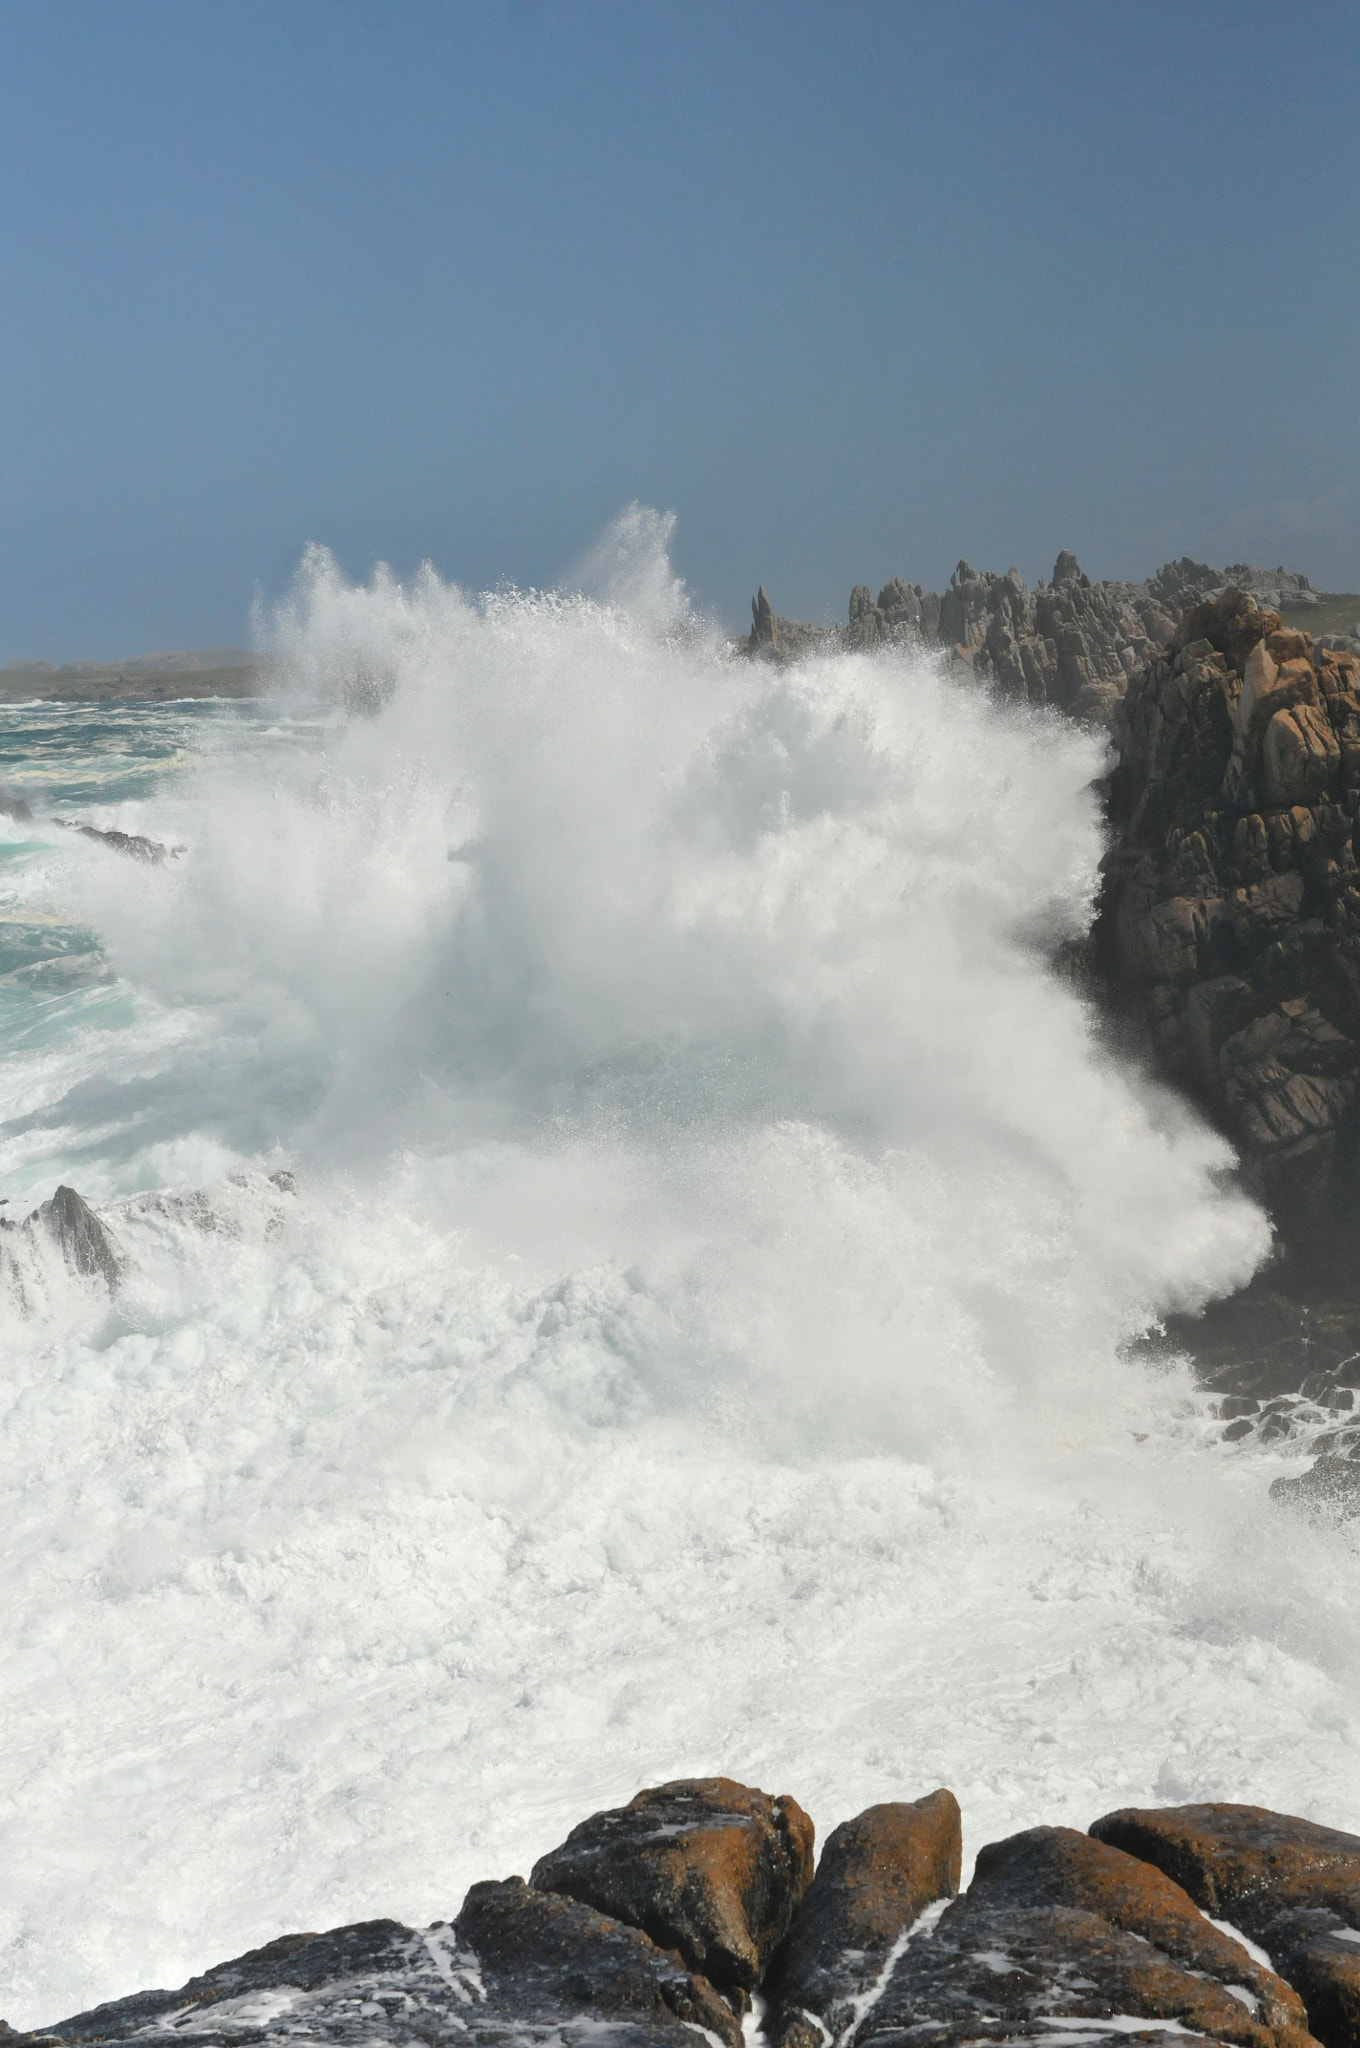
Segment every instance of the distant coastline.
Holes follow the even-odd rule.
[[[258,656],[228,647],[140,657],[113,664],[75,663],[58,666],[45,662],[14,661],[0,671],[0,704],[42,700],[82,703],[162,702],[188,698],[230,697],[247,698],[263,694],[270,676],[270,664]]]

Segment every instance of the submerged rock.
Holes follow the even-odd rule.
[[[540,1890],[566,1894],[645,1931],[663,1947],[677,1949],[691,1967],[720,1986],[752,1989],[760,1983],[813,1876],[813,1826],[798,1804],[788,1796],[774,1797],[724,1778],[675,1781],[640,1793],[625,1807],[596,1814],[573,1830],[563,1844],[535,1864],[530,1882]]]
[[[126,856],[157,865],[177,856],[178,851],[140,835],[129,834],[116,829],[102,829],[91,825],[56,817],[53,821],[58,825],[101,843]]]
[[[1267,1949],[1277,1967],[1302,1996],[1313,2033],[1328,2048],[1356,2048],[1360,2041],[1360,1837],[1260,1807],[1205,1803],[1166,1809],[1122,1809],[1094,1823],[1091,1834],[1146,1860],[1175,1879],[1204,1911],[1231,1921]]]
[[[1305,1473],[1278,1478],[1271,1485],[1270,1496],[1285,1506],[1294,1507],[1322,1520],[1343,1520],[1360,1516],[1360,1461],[1323,1454]]]
[[[826,1840],[813,1881],[803,1900],[774,1968],[768,2034],[784,2048],[817,2048],[827,2033],[837,2037],[855,2018],[898,1941],[929,1904],[957,1895],[961,1868],[961,1818],[953,1793],[940,1789],[915,1802],[876,1805],[837,1827]]]
[[[34,816],[31,807],[26,800],[11,794],[0,786],[0,816],[6,817],[16,822],[30,822]]]

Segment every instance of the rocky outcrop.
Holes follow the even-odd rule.
[[[1275,1964],[1303,1996],[1312,2033],[1328,2048],[1356,2048],[1360,2040],[1360,1837],[1254,1806],[1206,1804],[1154,1810],[1123,1809],[1094,1823],[1091,1835],[1148,1862],[1174,1879],[1205,1912],[1231,1921],[1268,1950]]]
[[[813,1876],[813,1827],[801,1808],[789,1796],[774,1798],[725,1778],[679,1781],[642,1792],[625,1807],[591,1816],[533,1868],[531,1883],[541,1891],[564,1893],[645,1931],[664,1948],[676,1948],[690,1966],[724,1988],[754,1989],[761,1981]]]
[[[1066,549],[1057,558],[1052,577],[1031,592],[1016,568],[995,575],[960,561],[944,593],[934,593],[895,575],[875,596],[866,584],[853,588],[845,631],[776,618],[763,586],[753,602],[753,625],[746,647],[750,653],[786,659],[836,643],[867,651],[899,641],[944,650],[953,665],[1025,702],[1055,705],[1084,720],[1110,727],[1134,676],[1174,639],[1183,609],[1229,588],[1242,588],[1260,601],[1296,609],[1318,604],[1307,578],[1284,571],[1257,571],[1244,564],[1222,572],[1184,556],[1141,583],[1113,580],[1093,583]]]
[[[865,585],[852,592],[847,640],[852,647],[871,648],[902,639],[946,648],[955,664],[1026,702],[1057,705],[1080,717],[1108,724],[1135,668],[1172,636],[1175,622],[1145,585],[1091,582],[1067,550],[1057,559],[1051,583],[1041,582],[1033,595],[1014,567],[1003,576],[974,570],[966,560],[959,563],[947,589],[940,597],[895,577],[874,599]]]
[[[52,821],[59,826],[102,844],[126,856],[156,865],[176,856],[181,849],[168,847],[141,835],[129,834],[117,829],[105,829],[55,816]]]
[[[15,822],[31,822],[34,813],[27,801],[0,788],[0,817],[5,817]]]
[[[1353,839],[1360,800],[1360,659],[1323,650],[1241,592],[1229,592],[1189,609],[1171,645],[1137,675],[1114,723],[1119,760],[1108,791],[1115,843],[1107,859],[1103,929],[1110,968],[1167,1077],[1197,1094],[1237,1144],[1252,1180],[1289,1236],[1311,1235],[1357,1199],[1356,1085],[1360,1067],[1360,878]]]
[[[794,1920],[780,1957],[766,2032],[783,2048],[818,2048],[828,2035],[838,2038],[856,2018],[893,1951],[927,1906],[958,1894],[961,1865],[961,1818],[955,1796],[943,1788],[915,1802],[876,1805],[835,1829],[824,1846],[816,1874]]]
[[[724,2048],[740,2048],[748,1990],[769,1995],[769,2032],[788,2047],[901,2048],[906,2039],[942,2043],[1080,2040],[1084,2048],[1119,2048],[1172,2031],[1185,2040],[1260,2048],[1357,2048],[1353,1989],[1360,1839],[1256,1808],[1210,1806],[1110,1814],[1088,1834],[1038,1827],[983,1848],[968,1892],[959,1899],[959,1811],[950,1793],[870,1808],[833,1832],[810,1890],[811,1824],[796,1805],[722,1779],[675,1781],[584,1823],[525,1880],[475,1883],[456,1918],[416,1931],[389,1919],[280,1939],[167,1991],[141,1992],[24,2036],[0,2027],[15,2048],[127,2042],[169,2048],[172,2041],[277,2048],[305,2039],[355,2048],[596,2048],[685,2048],[699,2031]],[[627,1906],[615,1913],[537,1881],[560,1857]],[[748,1873],[761,1863],[800,1905],[781,1945],[768,1932],[784,1912]],[[1200,1912],[1202,1907],[1271,1942],[1275,1970]],[[694,1960],[700,1939],[732,1980],[725,1996]],[[682,1934],[688,1952],[650,1933],[644,1922]],[[730,1959],[760,1957],[753,1983]],[[714,1838],[725,1831],[736,1839],[729,1859]]]
[[[103,1280],[111,1294],[117,1290],[123,1267],[110,1235],[93,1210],[74,1189],[60,1184],[52,1197],[42,1203],[20,1222],[0,1217],[0,1229],[10,1241],[0,1241],[0,1272],[23,1298],[23,1275],[15,1253],[22,1245],[33,1246],[42,1238],[55,1245],[68,1269],[82,1276]]]

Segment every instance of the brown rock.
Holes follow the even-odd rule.
[[[1275,711],[1266,728],[1262,745],[1266,798],[1269,803],[1280,806],[1315,803],[1327,790],[1340,770],[1340,747],[1326,713],[1305,702],[1297,702],[1292,708]]]
[[[1178,1808],[1116,1811],[1093,1824],[1092,1835],[1147,1860],[1177,1880],[1204,1910],[1233,1921],[1267,1948],[1279,1970],[1302,1994],[1314,2034],[1329,2048],[1360,2048],[1360,1943],[1346,1938],[1360,1928],[1360,1838],[1313,1822],[1251,1806],[1202,1803]]]
[[[1236,2048],[1309,2048],[1310,2037],[1296,2029],[1268,2027],[1253,2015],[1244,1986],[1242,1996],[1174,1961],[1149,1941],[1111,1925],[1100,1914],[1063,1907],[991,1905],[971,1892],[944,1913],[931,1938],[910,1941],[877,1999],[852,2035],[853,2048],[899,2048],[904,2038],[949,2048],[1040,2035],[1054,2041],[1074,2031],[1060,2023],[1083,2019],[1082,2048],[1139,2038],[1129,2020],[1169,2021],[1198,2038],[1236,2044]]]
[[[1287,1907],[1344,1902],[1360,1906],[1360,1838],[1313,1822],[1254,1806],[1209,1803],[1159,1809],[1121,1809],[1094,1822],[1090,1835],[1153,1864],[1179,1883],[1202,1909],[1240,1924],[1252,1935]]]
[[[980,1903],[1014,1906],[1061,1906],[1099,1914],[1110,1926],[1141,1937],[1174,1961],[1224,1986],[1244,1986],[1256,1999],[1260,2021],[1278,2032],[1306,2028],[1304,2007],[1296,1992],[1279,1977],[1254,1961],[1240,1944],[1207,1921],[1189,1894],[1157,1867],[1089,1835],[1067,1828],[1039,1827],[985,1847],[980,1853],[969,1897]]]
[[[771,1796],[724,1778],[677,1781],[639,1793],[626,1807],[596,1814],[573,1830],[562,1845],[535,1864],[531,1884],[543,1891],[566,1894],[647,1932],[661,1947],[678,1949],[690,1967],[722,1987],[752,1989],[760,1983],[812,1878],[813,1825],[792,1798]]]
[[[787,2048],[841,2034],[872,1985],[893,1947],[929,1903],[957,1895],[961,1866],[961,1821],[954,1794],[942,1789],[914,1802],[877,1804],[836,1828],[825,1843],[814,1879],[800,1907],[772,1972],[772,2012],[766,2031]]]

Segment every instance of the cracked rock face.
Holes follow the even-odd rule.
[[[1119,760],[1108,789],[1115,844],[1107,858],[1102,924],[1114,973],[1166,1076],[1205,1102],[1239,1148],[1255,1189],[1266,1199],[1287,1239],[1304,1240],[1326,1219],[1360,1210],[1357,1079],[1360,1074],[1360,877],[1355,824],[1360,810],[1360,659],[1321,648],[1238,590],[1191,607],[1173,644],[1134,677],[1113,727]]]
[[[836,1828],[825,1842],[814,1881],[803,1899],[773,1973],[772,2010],[765,2029],[784,2048],[817,2048],[825,2033],[838,2037],[858,2016],[858,2006],[870,1993],[893,1950],[928,1905],[957,1895],[961,1865],[961,1821],[957,1800],[945,1789],[917,1801],[876,1805]]]
[[[753,1989],[760,1983],[812,1878],[813,1826],[797,1803],[787,1796],[775,1798],[726,1778],[677,1781],[639,1793],[627,1806],[595,1815],[572,1831],[563,1844],[535,1864],[531,1882],[540,1890],[564,1893],[645,1931],[662,1947],[677,1949],[691,1967],[722,1988]]]

